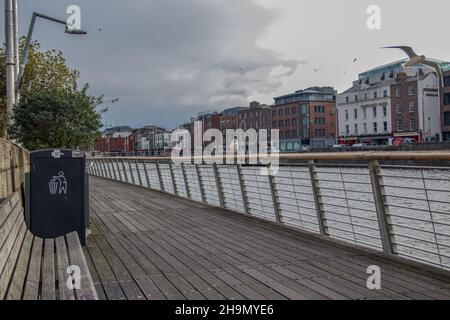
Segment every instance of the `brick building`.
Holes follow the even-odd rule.
[[[258,102],[255,101],[250,103],[250,108],[245,108],[240,111],[238,115],[238,128],[246,131],[250,129],[254,129],[257,131],[263,129],[270,130],[271,112],[271,107],[266,105],[262,105]]]
[[[95,152],[114,153],[124,154],[134,151],[133,142],[131,136],[127,137],[107,137],[101,138],[95,141]]]
[[[278,129],[280,133],[280,152],[293,152],[308,149],[322,148],[331,146],[336,143],[336,93],[334,89],[330,87],[313,87],[307,89],[298,91],[292,94],[287,95],[275,98],[275,105],[271,107],[271,121],[270,125],[272,129]]]
[[[236,130],[238,128],[239,120],[239,113],[249,108],[237,107],[235,108],[230,108],[225,110],[221,112],[220,126],[220,130],[225,133],[228,129]]]
[[[410,139],[417,141],[430,141],[432,140],[441,141],[441,132],[439,100],[438,91],[438,77],[433,73],[424,74],[420,72],[419,76],[405,77],[399,75],[391,86],[392,126],[393,138]]]

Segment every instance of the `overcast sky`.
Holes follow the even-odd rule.
[[[273,103],[273,97],[314,85],[333,86],[340,91],[350,87],[357,74],[370,68],[403,58],[402,53],[395,50],[379,50],[384,45],[409,45],[429,57],[450,60],[450,42],[448,38],[448,17],[450,2],[441,0],[426,0],[426,7],[416,5],[416,1],[400,0],[196,0],[19,0],[20,20],[20,34],[25,35],[33,10],[66,20],[67,5],[76,4],[82,8],[82,27],[90,33],[85,37],[65,35],[59,25],[39,20],[34,35],[44,49],[62,49],[69,65],[81,71],[81,82],[90,84],[92,94],[104,94],[106,100],[119,98],[120,102],[114,105],[105,117],[104,122],[109,125],[129,125],[134,127],[157,124],[170,128],[175,127],[199,112],[207,110],[220,111],[226,107],[245,106],[253,99],[268,104]],[[380,5],[382,16],[382,30],[368,31],[366,8],[372,4]],[[3,13],[0,22],[4,24]]]

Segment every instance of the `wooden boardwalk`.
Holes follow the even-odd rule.
[[[100,299],[150,299],[154,300],[175,299],[201,300],[206,299],[248,299],[253,300],[278,299],[450,299],[450,277],[421,272],[378,257],[376,253],[355,249],[321,239],[223,210],[141,188],[91,177],[90,195],[91,233],[85,253]],[[367,289],[366,282],[369,275],[365,272],[369,265],[379,265],[382,272],[382,290],[374,291]]]

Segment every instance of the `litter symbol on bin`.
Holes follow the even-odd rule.
[[[62,193],[67,194],[67,181],[64,175],[64,172],[60,172],[57,176],[53,176],[49,183],[49,191],[51,195],[64,194]]]

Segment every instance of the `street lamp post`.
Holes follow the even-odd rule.
[[[27,37],[20,64],[19,69],[16,85],[18,90],[20,90],[22,84],[24,73],[25,67],[28,61],[29,46],[30,46],[35,25],[37,18],[41,18],[47,20],[67,26],[65,32],[71,34],[80,35],[84,35],[88,33],[81,30],[75,30],[77,29],[72,30],[68,28],[67,22],[59,19],[35,12],[34,11],[31,21]]]
[[[7,125],[11,125],[12,113],[13,107],[16,101],[15,96],[16,92],[15,87],[16,71],[15,62],[15,58],[14,29],[14,4],[13,0],[5,0],[5,29],[6,51],[6,71],[7,93]],[[6,137],[6,130],[5,135]]]

